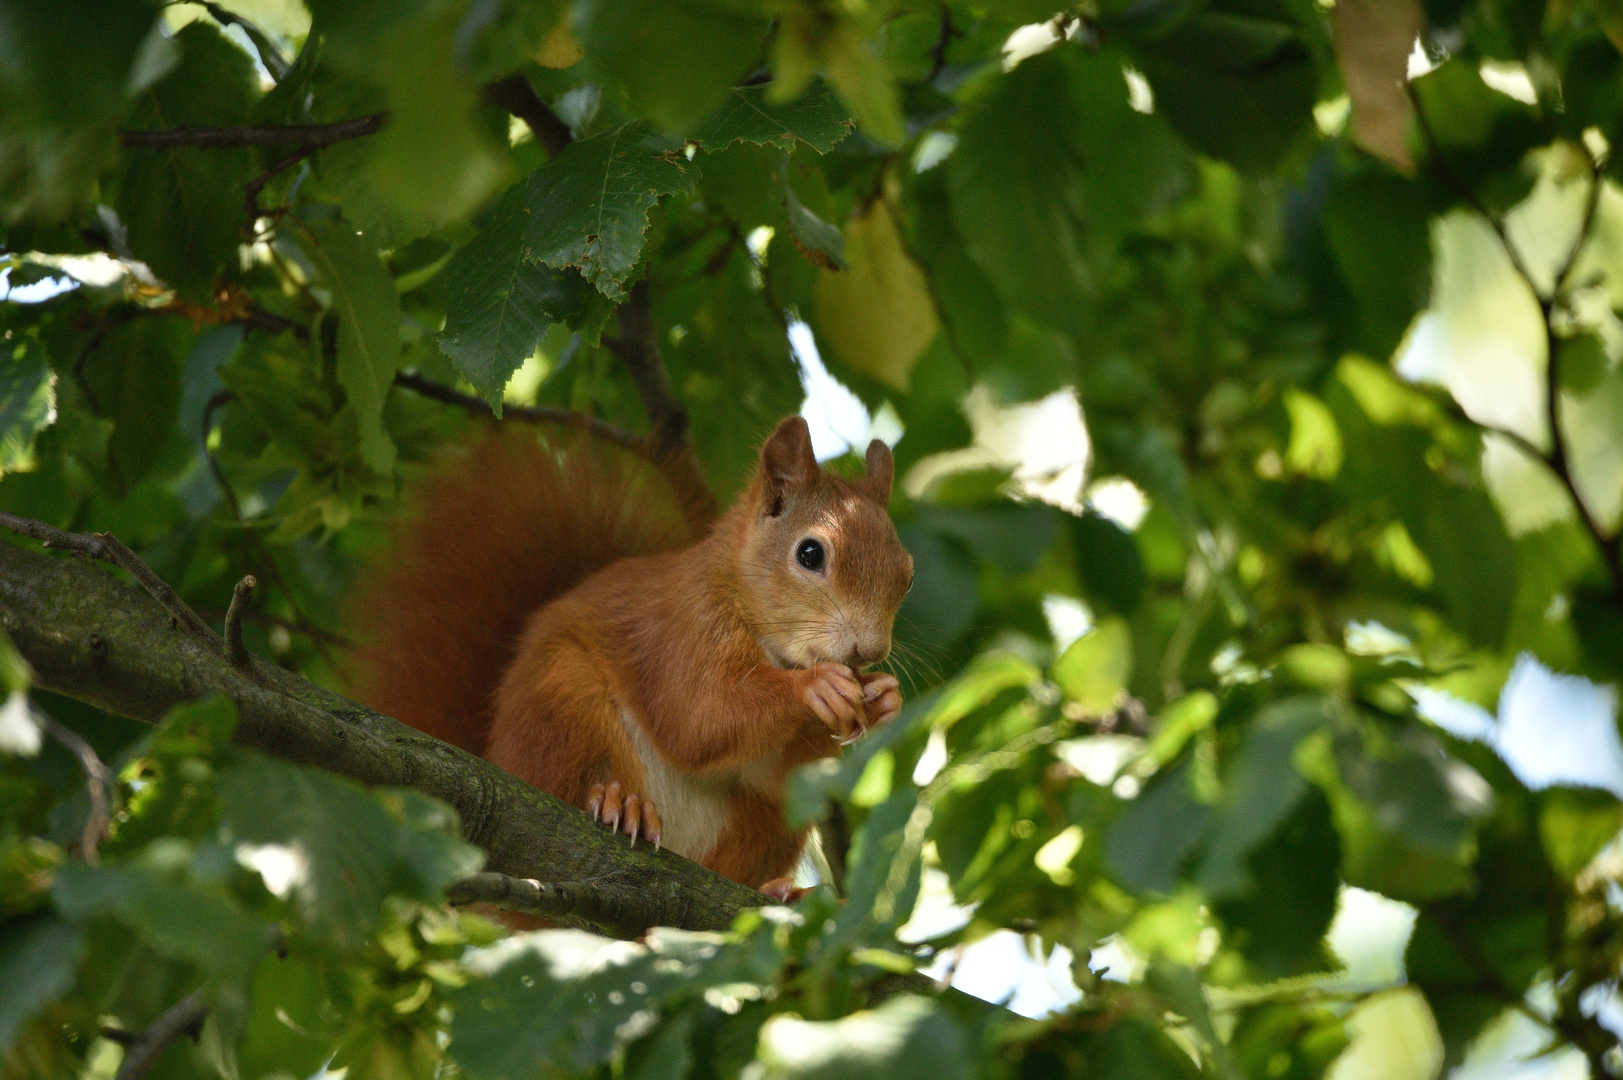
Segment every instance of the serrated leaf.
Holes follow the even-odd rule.
[[[0,473],[32,468],[35,437],[55,419],[54,378],[49,368],[43,347],[31,337],[4,343],[9,347],[0,359]]]
[[[848,224],[845,239],[846,270],[820,270],[817,282],[817,326],[844,363],[901,391],[909,387],[912,368],[940,329],[934,302],[922,271],[910,257],[887,201],[879,200]]]
[[[454,818],[427,797],[413,792],[373,795],[353,783],[319,771],[256,756],[222,769],[219,782],[222,827],[244,861],[254,865],[258,849],[270,848],[294,868],[283,889],[294,898],[299,916],[310,931],[344,948],[360,944],[376,926],[384,897],[393,894],[428,903],[438,903],[447,885],[477,870],[483,858],[454,833]],[[381,800],[395,801],[394,814]]]
[[[455,253],[443,272],[447,292],[446,319],[439,345],[500,416],[503,390],[511,374],[535,350],[550,327],[580,313],[593,302],[593,289],[574,270],[554,270],[525,259],[523,233],[529,214],[524,187],[516,184],[503,198],[480,235]]]
[[[740,141],[792,151],[801,143],[820,153],[827,153],[850,133],[853,125],[832,91],[824,83],[816,82],[800,97],[785,103],[773,102],[765,86],[734,87],[721,104],[690,136],[707,150],[714,152]]]
[[[524,256],[556,269],[575,267],[606,296],[617,301],[625,298],[624,283],[641,256],[650,210],[662,196],[692,192],[694,182],[677,147],[650,134],[643,122],[631,122],[569,145],[565,150],[531,173],[525,182],[525,203],[530,216],[524,232]]]
[[[337,375],[359,424],[362,458],[371,469],[386,475],[393,471],[396,448],[383,423],[383,405],[395,377],[400,353],[400,304],[394,281],[378,256],[376,249],[350,226],[337,222],[316,220],[304,225],[305,249],[330,294],[330,310],[339,320],[337,336]]]
[[[212,304],[212,285],[219,268],[235,255],[246,214],[241,187],[255,174],[252,153],[245,148],[130,149],[128,168],[119,191],[117,209],[134,255],[148,263],[156,274],[193,302]],[[174,39],[183,52],[180,64],[139,100],[126,126],[139,130],[226,126],[243,123],[251,107],[255,82],[251,58],[210,24],[199,21],[184,26]]]

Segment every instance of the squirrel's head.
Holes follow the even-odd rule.
[[[823,470],[814,459],[807,422],[795,415],[782,421],[761,449],[756,477],[742,508],[749,516],[742,551],[741,577],[757,616],[760,641],[774,665],[800,669],[824,662],[840,662],[855,669],[880,662],[889,654],[893,619],[912,582],[913,560],[902,546],[887,511],[894,467],[889,447],[877,439],[869,444],[864,478],[851,482]]]

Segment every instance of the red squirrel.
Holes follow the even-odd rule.
[[[660,844],[745,884],[781,894],[806,838],[784,818],[784,787],[790,769],[824,756],[900,712],[901,694],[895,677],[867,670],[889,654],[893,619],[912,580],[912,564],[887,513],[894,465],[888,447],[877,439],[867,448],[865,477],[849,482],[817,465],[804,419],[790,416],[765,441],[749,486],[703,537],[691,536],[674,493],[635,461],[591,443],[548,444],[529,432],[492,434],[418,491],[418,513],[398,530],[391,555],[361,584],[350,606],[362,642],[352,657],[357,696],[385,713],[473,752],[582,809],[629,838]]]

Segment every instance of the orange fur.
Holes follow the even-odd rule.
[[[845,482],[815,465],[804,421],[791,417],[767,440],[754,481],[708,536],[681,548],[681,518],[675,499],[655,500],[625,461],[611,464],[582,450],[541,450],[532,438],[493,437],[423,490],[420,516],[401,533],[394,561],[361,592],[357,607],[374,637],[360,655],[365,700],[416,726],[476,751],[531,783],[584,808],[593,785],[616,781],[645,801],[655,800],[670,847],[748,885],[759,885],[792,869],[805,837],[783,820],[783,788],[792,767],[838,751],[838,738],[893,715],[900,702],[888,677],[856,674],[888,653],[892,619],[911,578],[911,564],[884,509],[890,486],[890,456],[882,443],[870,447],[868,479]],[[826,550],[826,566],[809,572],[793,552],[811,538]]]

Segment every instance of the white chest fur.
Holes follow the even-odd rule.
[[[697,776],[676,770],[663,759],[636,718],[622,707],[619,716],[647,776],[647,790],[639,794],[654,801],[661,820],[662,845],[689,859],[699,861],[714,848],[727,824],[730,811],[728,792],[737,779],[733,775]]]

